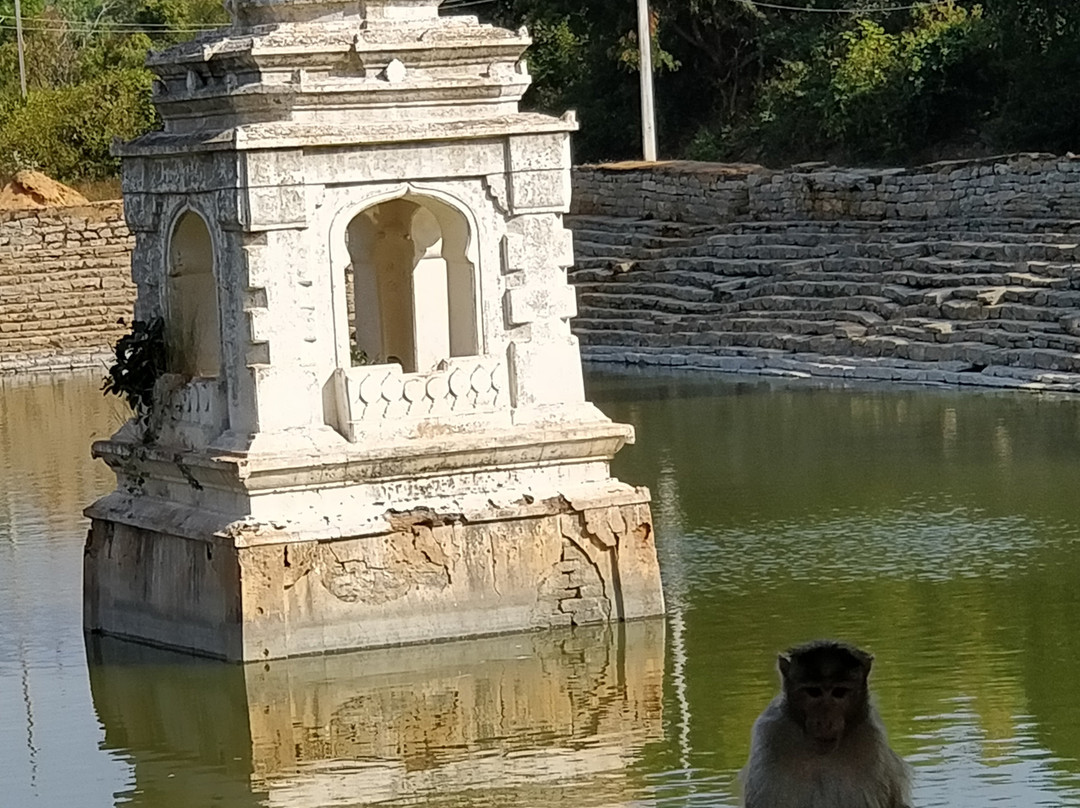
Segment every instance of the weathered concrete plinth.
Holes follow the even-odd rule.
[[[605,421],[486,432],[482,447],[471,434],[356,449],[328,429],[322,449],[221,454],[140,443],[134,424],[93,448],[117,472],[118,489],[86,510],[92,521],[85,554],[85,628],[230,660],[252,660],[637,618],[664,612],[647,490],[622,484],[608,475],[608,460],[633,435],[630,427]]]
[[[141,519],[94,518],[86,546],[85,621],[89,629],[231,660],[254,660],[551,627],[633,619],[663,612],[647,491],[625,487],[606,488],[460,513],[438,513],[424,508],[386,515],[392,530],[376,534],[314,539],[264,525],[234,525],[217,532],[185,536],[130,524]],[[90,513],[105,513],[111,504],[99,503]]]

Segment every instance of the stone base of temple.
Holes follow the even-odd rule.
[[[133,510],[107,498],[87,509],[92,521],[84,559],[84,628],[236,662],[407,644],[559,626],[597,624],[662,614],[664,607],[647,490],[611,482],[547,499],[496,505],[464,514],[420,507],[386,513],[387,531],[344,537],[328,526],[323,536],[236,523],[217,526],[204,514],[181,515]],[[191,528],[182,536],[164,526],[183,523]]]

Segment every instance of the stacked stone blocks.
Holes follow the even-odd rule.
[[[983,159],[942,162],[914,168],[841,168],[811,163],[779,171],[748,164],[719,164],[678,161],[662,163],[627,163],[578,167],[573,174],[573,212],[577,214],[656,219],[689,223],[831,220],[878,221],[952,219],[1080,219],[1080,157],[1043,154],[1016,154]]]
[[[121,202],[115,201],[74,207],[0,211],[0,372],[99,366],[108,359],[113,343],[129,329],[134,288],[130,279],[130,254],[133,242],[125,224]]]
[[[670,180],[678,166],[658,166],[658,189],[691,188],[681,208],[668,207],[669,221],[649,213],[655,202],[622,192],[642,170],[585,169],[578,170],[577,216],[571,218],[578,261],[571,275],[578,289],[580,314],[574,325],[587,357],[592,360],[700,367],[734,371],[1080,391],[1080,222],[1062,215],[1080,211],[1080,161],[1017,157],[1002,161],[904,171],[795,170],[781,174],[749,169],[740,175],[751,214],[733,213],[726,196],[718,200],[710,221],[701,211],[700,169]],[[951,216],[929,216],[936,189],[959,183],[965,189],[948,201]],[[590,214],[589,188],[606,184],[612,195],[602,204],[606,212],[638,210],[618,216]],[[791,190],[816,188],[812,197]]]

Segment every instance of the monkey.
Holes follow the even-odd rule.
[[[910,808],[910,771],[908,765],[890,748],[881,718],[870,700],[868,679],[874,656],[851,645],[831,640],[819,640],[792,648],[777,657],[782,689],[752,725],[750,758],[740,774],[744,808]]]

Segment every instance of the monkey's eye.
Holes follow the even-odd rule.
[[[850,688],[846,687],[834,687],[832,691],[833,698],[842,699],[846,697],[850,691]]]
[[[811,698],[815,699],[820,698],[823,694],[823,689],[820,687],[806,687],[804,690],[805,694]]]

